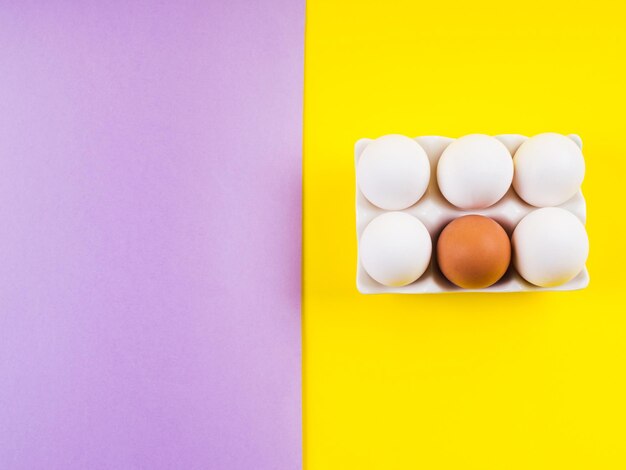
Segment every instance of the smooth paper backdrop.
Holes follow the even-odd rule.
[[[60,469],[298,469],[301,463],[300,322],[301,133],[304,5],[302,0],[233,1],[0,1],[0,469]]]
[[[304,235],[304,331],[305,462],[308,470],[368,469],[487,470],[625,469],[626,461],[624,423],[626,419],[626,319],[624,231],[626,148],[624,113],[626,106],[626,33],[623,1],[506,3],[494,1],[450,2],[310,0],[307,5],[305,96]],[[355,287],[356,247],[353,150],[356,139],[388,134],[461,136],[470,133],[519,133],[530,135],[546,131],[580,134],[588,168],[583,188],[588,206],[590,287],[579,292],[551,293],[367,296],[358,294]]]

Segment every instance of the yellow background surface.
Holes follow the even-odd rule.
[[[359,469],[626,469],[626,346],[625,277],[626,105],[626,19],[622,2],[426,2],[309,0],[307,10],[305,85],[304,237],[304,417],[305,469],[310,470]],[[356,241],[355,234],[353,144],[359,138],[388,134],[460,136],[469,133],[519,133],[530,135],[547,131],[579,134],[583,139],[587,170],[583,189],[588,205],[590,287],[579,292],[553,293],[364,296],[355,289]]]

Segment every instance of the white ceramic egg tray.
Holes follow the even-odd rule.
[[[412,206],[401,211],[417,217],[428,229],[433,243],[433,253],[429,266],[424,274],[416,281],[403,287],[387,287],[377,282],[369,276],[361,264],[359,256],[357,262],[357,290],[364,294],[403,293],[410,294],[460,292],[513,292],[536,291],[567,291],[585,288],[589,282],[589,276],[586,268],[568,283],[555,287],[544,288],[530,284],[517,273],[512,264],[506,274],[496,284],[484,289],[463,289],[454,285],[443,276],[436,265],[435,247],[438,235],[449,222],[464,215],[477,214],[489,217],[500,223],[510,236],[518,223],[523,217],[537,208],[529,205],[519,198],[511,187],[504,197],[493,206],[480,210],[462,210],[449,203],[442,195],[437,185],[436,170],[438,160],[447,145],[455,139],[441,136],[424,136],[415,138],[427,154],[431,165],[431,175],[428,188],[420,200]],[[356,213],[357,245],[365,228],[376,216],[388,211],[375,206],[368,201],[356,185]],[[586,218],[586,203],[581,191],[559,207],[572,212],[584,225]],[[504,144],[512,155],[527,137],[515,134],[506,134],[494,136]],[[357,141],[355,145],[355,168],[364,149],[373,139],[364,138]],[[582,149],[582,142],[579,136],[572,134],[569,137]]]

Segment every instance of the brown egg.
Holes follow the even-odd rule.
[[[511,257],[511,246],[509,238],[505,231],[497,222],[490,218],[477,215],[469,215],[455,219],[444,228],[439,237],[437,244],[437,258],[440,269],[446,278],[459,287],[471,289],[478,289],[487,287],[498,281],[507,271]]]

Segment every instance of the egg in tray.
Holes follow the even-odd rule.
[[[586,215],[585,201],[580,189],[586,170],[579,136],[546,133],[530,137],[514,134],[491,136],[473,133],[456,139],[434,136],[411,138],[400,135],[388,135],[375,139],[361,139],[355,144],[357,233],[358,241],[357,288],[362,293],[434,293],[463,291],[510,292],[541,290],[573,290],[587,287],[589,279],[585,264],[589,249],[588,237],[584,226]]]

